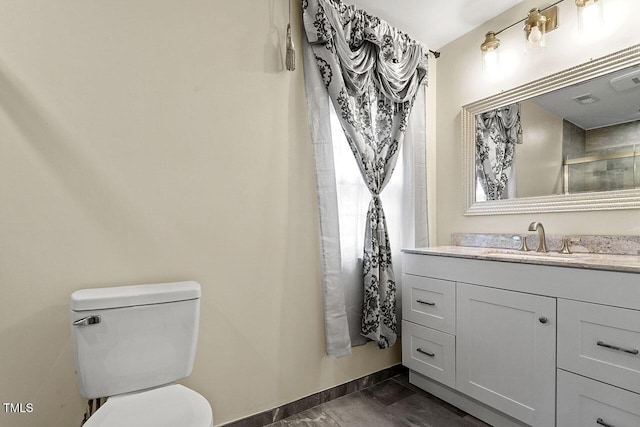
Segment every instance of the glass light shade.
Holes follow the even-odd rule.
[[[499,69],[499,50],[495,49],[490,49],[482,52],[483,70],[486,73],[491,74],[497,72]]]
[[[541,14],[538,9],[534,8],[529,13],[525,22],[524,28],[523,28],[525,36],[525,52],[529,52],[546,48],[546,29],[547,17]]]
[[[499,70],[499,52],[500,40],[496,38],[496,34],[491,31],[485,35],[485,39],[481,46],[483,71],[486,73],[493,73]]]
[[[577,0],[576,2],[578,17],[578,29],[580,33],[589,34],[602,28],[604,24],[603,7],[603,0]]]

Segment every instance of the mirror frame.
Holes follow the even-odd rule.
[[[632,209],[640,209],[640,189],[620,190],[530,197],[476,202],[475,197],[476,178],[475,115],[486,111],[553,91],[631,66],[640,64],[640,44],[631,47],[531,82],[493,96],[463,106],[461,111],[462,139],[462,162],[464,182],[465,215],[489,215],[552,212],[563,212]]]

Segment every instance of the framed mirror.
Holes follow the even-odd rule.
[[[491,97],[463,106],[461,113],[466,215],[474,215],[626,209],[640,208],[640,44],[632,47],[529,83]]]

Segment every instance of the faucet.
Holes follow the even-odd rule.
[[[539,244],[537,250],[537,252],[548,252],[546,245],[546,240],[544,228],[542,224],[542,223],[535,221],[537,222],[532,222],[529,226],[528,231],[538,231],[539,239]]]

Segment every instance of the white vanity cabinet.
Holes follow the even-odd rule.
[[[513,262],[432,253],[435,249],[403,252],[403,362],[410,370],[410,382],[494,426],[535,426],[539,427],[608,426],[623,427],[640,426],[640,356],[636,352],[640,347],[640,273]]]

